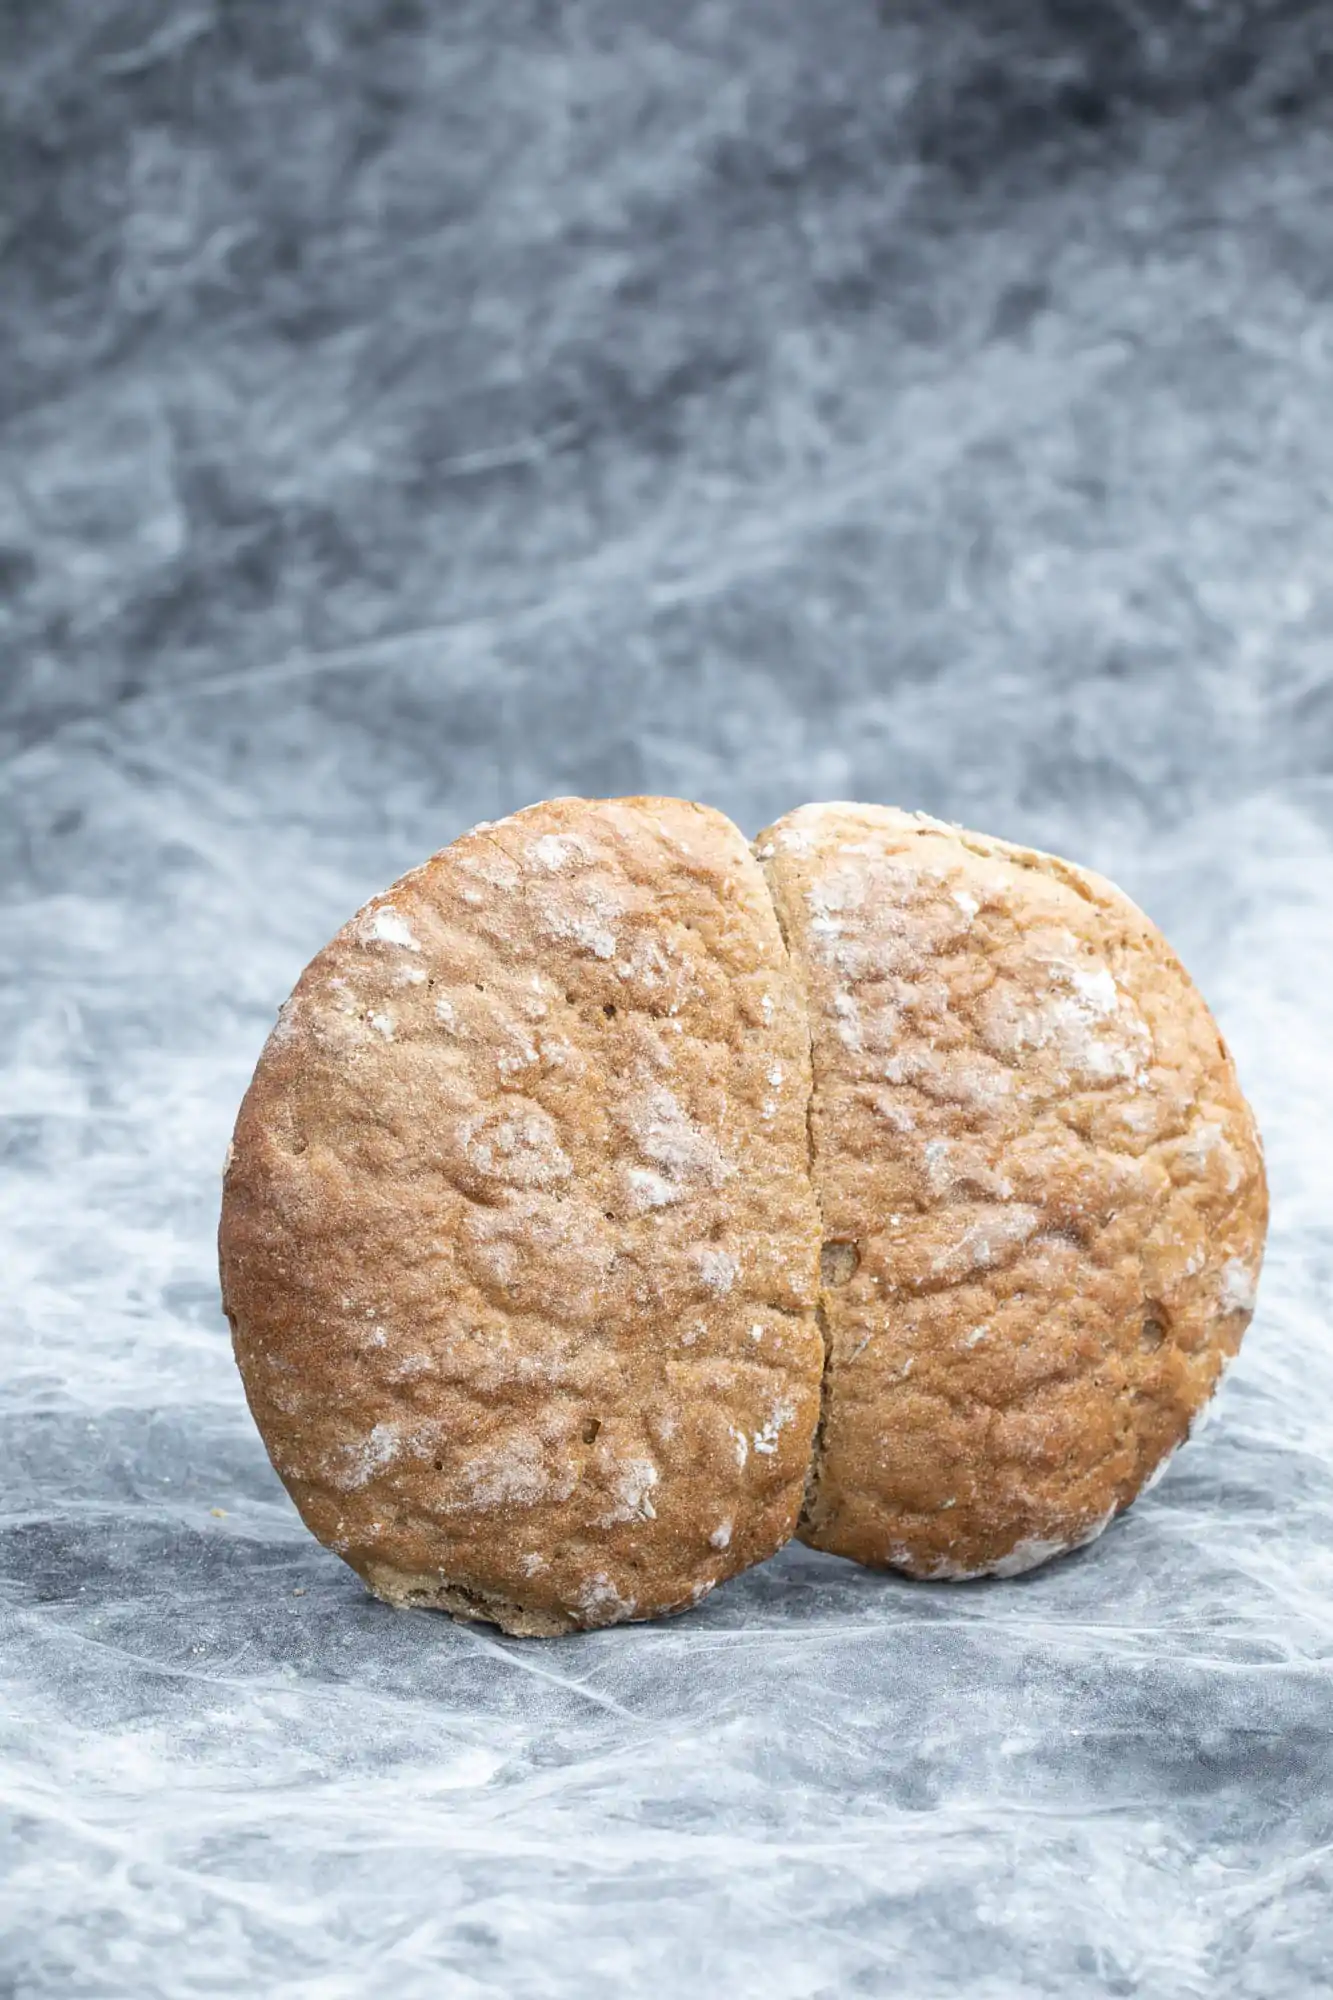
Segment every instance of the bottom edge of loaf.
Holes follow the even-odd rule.
[[[438,1609],[461,1621],[493,1624],[510,1636],[539,1638],[556,1637],[581,1629],[574,1620],[551,1611],[524,1606],[500,1594],[454,1584],[434,1573],[407,1573],[386,1564],[369,1563],[356,1571],[372,1595],[396,1609]]]
[[[919,1552],[899,1543],[884,1550],[846,1541],[829,1525],[804,1516],[797,1530],[797,1539],[806,1546],[870,1568],[922,1583],[969,1583],[1018,1577],[1090,1546],[1133,1502],[1117,1500],[1095,1520],[1064,1526],[1048,1535],[1032,1534],[1017,1537],[998,1551],[969,1565],[937,1552]]]

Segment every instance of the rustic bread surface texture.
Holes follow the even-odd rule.
[[[434,1605],[535,1636],[680,1610],[789,1539],[798,1518],[819,1406],[823,1347],[815,1315],[819,1229],[807,1168],[808,1031],[764,879],[740,833],[718,812],[668,799],[562,800],[475,829],[367,905],[310,964],[282,1012],[241,1109],[225,1182],[220,1248],[225,1302],[251,1407],[274,1462],[308,1526],[390,1602]]]
[[[1094,1537],[1183,1441],[1236,1351],[1252,1312],[1267,1214],[1260,1143],[1228,1053],[1198,992],[1153,925],[1111,883],[1062,861],[893,809],[827,804],[793,811],[756,842],[810,1011],[814,1083],[810,1133],[824,1239],[822,1313],[828,1351],[823,1409],[803,1539],[860,1561],[937,1579],[1016,1573]]]

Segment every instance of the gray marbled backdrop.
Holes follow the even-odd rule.
[[[753,0],[4,1],[0,365],[2,1310],[0,1991],[18,1998],[550,1996],[1280,1996],[1325,1992],[1333,1937],[1333,1397],[1329,1001],[1333,983],[1333,17],[1325,0],[858,0],[785,8]],[[1096,1548],[1018,1583],[910,1587],[796,1549],[672,1624],[528,1646],[381,1608],[301,1531],[248,1422],[217,1305],[212,1248],[220,1161],[235,1105],[276,1006],[309,954],[366,895],[474,820],[560,790],[697,794],[754,826],[806,797],[890,799],[1068,851],[1113,873],[1161,920],[1216,1003],[1268,1136],[1277,1228],[1258,1319],[1213,1428]]]

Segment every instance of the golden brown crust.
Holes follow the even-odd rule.
[[[790,1536],[806,1486],[803,1538],[839,1554],[933,1578],[1014,1573],[1089,1539],[1155,1475],[1204,1406],[1249,1322],[1267,1218],[1261,1149],[1228,1054],[1200,997],[1154,927],[1110,884],[1061,860],[883,807],[806,806],[759,838],[763,873],[722,815],[672,800],[555,801],[474,831],[370,903],[310,965],[280,1017],[241,1110],[226,1178],[220,1245],[225,1299],[255,1420],[305,1520],[383,1596],[538,1636],[683,1608]]]
[[[220,1242],[224,1295],[250,1404],[275,1464],[308,1525],[392,1602],[429,1602],[521,1632],[552,1632],[681,1609],[787,1540],[797,1519],[818,1405],[822,1350],[814,1315],[818,1227],[807,1171],[808,1036],[761,873],[738,831],[721,814],[676,800],[553,801],[471,832],[371,902],[311,963],[282,1012],[241,1109],[226,1180]]]
[[[802,1537],[820,1548],[928,1578],[1015,1573],[1090,1538],[1129,1502],[1184,1437],[1235,1352],[1252,1311],[1267,1215],[1261,1147],[1230,1058],[1202,999],[1154,926],[1111,883],[1062,861],[888,808],[829,805],[792,812],[757,842],[810,1013],[814,1076],[811,1135],[825,1241],[822,1310],[828,1348],[823,1418]]]

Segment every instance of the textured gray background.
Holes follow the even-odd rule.
[[[1328,1991],[1333,1937],[1333,1364],[1328,1335],[1333,1085],[1333,13],[1324,0],[888,1],[599,0],[4,2],[0,307],[1,989],[0,1621],[0,1991],[13,1996],[669,1996],[1301,1995]],[[305,959],[365,896],[463,827],[556,790],[698,794],[749,827],[807,797],[891,799],[1068,851],[1113,873],[1161,920],[1217,1005],[1267,1133],[1277,1226],[1258,1319],[1214,1426],[1143,1505],[1086,1554],[1006,1586],[913,1587],[793,1550],[673,1624],[528,1646],[381,1608],[300,1530],[247,1420],[217,1306],[211,1236],[230,1117],[273,1013]]]

